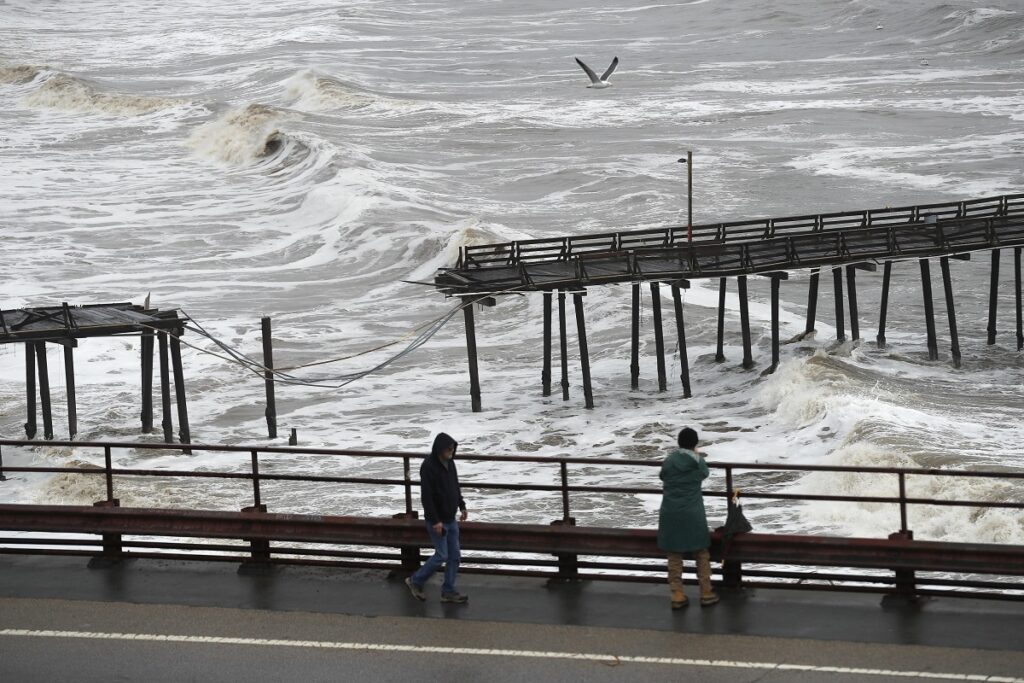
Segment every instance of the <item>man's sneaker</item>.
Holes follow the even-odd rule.
[[[457,592],[450,593],[443,593],[441,597],[441,603],[451,603],[464,604],[468,602],[468,596]]]
[[[426,597],[421,587],[412,582],[411,577],[405,578],[405,583],[413,597],[420,601],[425,601]]]

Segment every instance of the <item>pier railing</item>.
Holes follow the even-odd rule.
[[[224,469],[210,470],[119,467],[114,457],[120,452],[180,452],[181,445],[149,443],[46,442],[45,447],[74,447],[79,458],[89,452],[102,453],[104,464],[70,467],[12,464],[10,454],[44,444],[21,440],[0,440],[0,488],[19,485],[10,475],[50,473],[102,477],[106,496],[92,507],[40,505],[24,506],[0,505],[0,531],[17,532],[0,537],[0,553],[75,554],[114,557],[180,557],[223,561],[317,563],[395,569],[415,567],[426,538],[418,518],[418,482],[412,474],[423,453],[189,444],[191,452],[223,453],[229,460]],[[712,550],[723,563],[723,584],[827,588],[841,585],[844,590],[892,590],[917,592],[963,590],[1024,599],[1024,584],[1006,580],[1024,575],[1024,548],[974,543],[972,538],[940,542],[913,541],[912,511],[921,506],[1024,510],[1024,501],[921,497],[908,494],[907,481],[912,478],[961,477],[1016,483],[1024,478],[1024,472],[708,462],[716,476],[703,495],[732,506],[732,493],[741,485],[750,511],[764,501],[863,503],[892,506],[892,533],[880,539],[757,533],[726,539],[717,534]],[[661,462],[611,458],[459,454],[460,463],[513,463],[550,468],[549,483],[488,481],[463,473],[464,490],[550,493],[557,501],[545,509],[562,513],[548,525],[467,523],[466,548],[541,555],[534,557],[468,553],[464,560],[468,571],[520,574],[568,579],[588,578],[663,581],[664,564],[641,560],[661,557],[653,541],[654,530],[577,526],[574,497],[626,495],[657,496],[661,493],[654,470]],[[180,501],[174,509],[119,508],[118,483],[133,477],[241,480],[251,485],[240,512],[194,511],[195,498]],[[389,493],[393,517],[335,517],[273,513],[290,508],[288,499],[267,500],[262,484],[269,482],[302,482],[329,485],[354,484]],[[401,463],[401,477],[269,472],[264,466],[283,457],[294,463],[307,456]],[[771,489],[788,487],[799,476],[810,473],[874,475],[890,479],[896,495],[817,494]],[[594,467],[622,473],[640,470],[638,486],[580,483]],[[843,567],[847,573],[795,571],[785,565]],[[366,546],[398,546],[398,552],[367,551]],[[29,535],[33,532],[63,533],[65,537]],[[66,538],[67,533],[92,534],[92,538]],[[1002,575],[999,581],[979,578],[977,574]],[[219,542],[183,541],[176,535]]]

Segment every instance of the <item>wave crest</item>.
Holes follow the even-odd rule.
[[[320,111],[340,109],[363,109],[376,103],[380,98],[362,91],[341,81],[321,75],[312,69],[304,69],[285,81],[286,97],[293,102],[294,107],[304,110]]]
[[[22,65],[16,66],[0,66],[0,83],[18,85],[27,83],[35,79],[43,70],[39,67]]]
[[[278,128],[280,124],[289,118],[287,114],[275,108],[259,104],[251,104],[242,108],[231,110],[219,119],[202,125],[193,132],[188,141],[188,145],[205,157],[235,165],[245,165],[276,154],[287,148],[298,144]]]
[[[66,74],[58,73],[45,80],[41,86],[23,98],[23,103],[29,106],[72,111],[134,116],[147,114],[180,105],[180,101],[162,97],[140,96],[107,93],[99,91],[87,83]]]

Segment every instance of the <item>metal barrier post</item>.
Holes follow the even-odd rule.
[[[101,533],[102,545],[101,554],[92,557],[88,563],[88,568],[105,568],[119,563],[123,558],[122,536],[118,533]],[[112,465],[111,446],[104,446],[106,499],[94,503],[94,507],[119,507],[119,500],[113,497]]]
[[[403,471],[405,506],[405,512],[393,515],[393,519],[418,519],[418,514],[413,507],[411,471],[411,465],[409,456],[403,456]],[[402,571],[411,574],[417,570],[422,562],[419,545],[404,545],[399,547]]]
[[[238,569],[238,574],[249,575],[264,575],[269,573],[271,568],[270,561],[270,541],[265,539],[248,539],[250,547],[250,557],[242,561]],[[259,470],[258,451],[251,450],[251,477],[253,484],[253,494],[254,506],[242,508],[241,513],[258,514],[267,512],[267,506],[261,502],[260,475]]]
[[[723,547],[722,570],[722,587],[731,590],[740,590],[742,587],[742,562],[731,560],[724,556],[724,549]],[[727,512],[732,510],[733,505],[732,499],[733,491],[733,482],[732,467],[725,467],[726,481]]]
[[[579,566],[578,555],[570,553],[560,553],[555,555],[558,563],[558,572],[550,581],[557,582],[567,582],[579,580]],[[563,515],[562,519],[555,520],[549,523],[553,526],[575,526],[576,520],[570,516],[567,464],[564,460],[560,460],[560,482],[562,499]]]
[[[6,478],[3,473],[3,464],[2,447],[0,447],[0,481],[6,481]]]

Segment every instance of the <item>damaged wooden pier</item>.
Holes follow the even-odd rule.
[[[170,376],[173,371],[175,399],[179,428],[180,443],[191,443],[179,337],[184,333],[186,319],[179,317],[177,310],[162,311],[128,303],[118,303],[75,306],[64,303],[60,306],[25,308],[0,311],[0,344],[21,343],[25,346],[27,420],[25,424],[26,434],[30,440],[37,434],[37,391],[42,414],[44,439],[54,439],[49,373],[46,350],[47,343],[63,346],[67,400],[68,428],[70,437],[74,438],[78,431],[76,388],[74,368],[74,350],[81,339],[132,335],[141,337],[141,420],[143,433],[151,433],[153,425],[153,357],[155,340],[159,351],[159,369],[163,433],[166,444],[174,442]]]
[[[831,269],[835,294],[835,324],[838,342],[847,340],[846,315],[848,310],[850,339],[860,340],[856,272],[884,266],[876,343],[883,346],[893,263],[918,261],[925,304],[925,326],[930,360],[939,358],[932,299],[930,259],[939,258],[949,326],[952,363],[959,368],[960,352],[949,259],[968,260],[974,252],[991,252],[988,343],[996,343],[998,277],[1002,248],[1014,249],[1017,350],[1024,349],[1021,285],[1021,249],[1024,245],[1024,193],[945,203],[775,218],[586,235],[536,239],[463,247],[455,267],[438,270],[433,284],[440,292],[463,300],[473,412],[482,410],[473,303],[493,306],[499,296],[539,291],[543,294],[543,351],[542,394],[550,396],[552,305],[558,299],[562,399],[569,400],[565,296],[572,294],[579,340],[582,381],[586,408],[593,406],[583,301],[589,287],[632,283],[631,387],[639,387],[640,294],[644,283],[651,289],[659,391],[667,391],[660,295],[662,284],[671,287],[681,361],[680,379],[684,397],[692,396],[687,355],[684,314],[680,293],[695,278],[719,278],[719,295],[716,362],[724,362],[725,297],[728,280],[734,278],[739,297],[744,370],[754,367],[748,308],[747,277],[758,276],[771,278],[771,371],[779,364],[779,291],[791,271],[810,270],[806,333],[814,331],[820,274]]]

